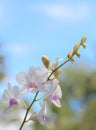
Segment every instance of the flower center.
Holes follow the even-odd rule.
[[[15,98],[11,98],[9,101],[9,106],[11,107],[15,105],[17,105],[17,100]]]
[[[37,84],[35,82],[31,82],[29,85],[29,89],[36,88],[37,88]]]

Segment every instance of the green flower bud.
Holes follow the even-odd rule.
[[[80,54],[78,50],[75,54],[76,54],[76,56],[80,58]]]
[[[86,39],[87,39],[86,35],[84,35],[81,40],[81,44],[85,49],[86,47]]]
[[[81,42],[77,42],[73,49],[73,53],[76,54],[78,52]]]
[[[73,50],[69,52],[68,57],[70,61],[70,62],[74,63],[74,58],[73,57],[74,55]]]

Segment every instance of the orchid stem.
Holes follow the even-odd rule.
[[[39,92],[39,91],[35,94],[34,98],[29,107],[27,107],[26,113],[23,121],[21,125],[19,130],[23,130],[22,129],[26,121],[26,119],[31,107],[34,103],[34,102],[39,100],[38,98],[36,101],[37,96]],[[56,68],[54,69],[47,79],[47,81],[51,79],[50,78],[54,73],[56,71],[69,61],[70,59],[69,58],[67,59],[61,64]]]
[[[67,58],[69,59],[65,59],[65,61],[52,71],[52,72],[47,79],[47,81],[51,79],[50,78],[54,73],[56,71],[69,61],[71,59]]]
[[[27,116],[32,106],[36,100],[37,96],[39,92],[39,90],[35,95],[33,100],[28,108],[27,108],[25,116],[21,125],[19,129],[19,130],[23,130],[22,129],[26,121]]]
[[[27,110],[28,109],[28,105],[24,102],[26,101],[20,99],[20,101],[24,106]]]

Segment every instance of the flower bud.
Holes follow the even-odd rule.
[[[73,49],[70,53],[69,51],[68,57],[70,61],[70,62],[74,63],[73,55],[74,57]]]
[[[69,59],[73,57],[74,53],[73,55],[73,50],[71,50],[68,54],[67,56]]]
[[[77,42],[73,49],[73,53],[76,54],[79,49],[81,42]]]
[[[42,61],[46,68],[49,69],[50,65],[50,61],[48,57],[44,55],[43,57],[42,55]]]
[[[80,58],[80,55],[79,51],[78,51],[81,44],[81,42],[77,42],[73,49],[73,55],[75,55]]]
[[[86,47],[86,39],[87,39],[86,35],[84,35],[81,40],[81,44],[85,49]]]
[[[80,58],[80,54],[78,50],[75,54],[76,54],[76,56]]]
[[[33,113],[32,113],[31,117],[27,120],[30,120],[36,121],[36,114],[38,113],[35,112]]]

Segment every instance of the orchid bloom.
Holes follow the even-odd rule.
[[[33,113],[29,119],[30,120],[37,121],[42,125],[46,126],[47,124],[45,117],[46,117],[46,106],[43,102],[43,104],[41,104],[41,109],[38,113],[36,112]]]
[[[50,82],[51,87],[50,85],[51,89],[45,96],[45,100],[54,104],[55,106],[60,107],[61,107],[61,104],[59,99],[61,99],[62,95],[62,93],[60,85],[58,83],[60,82],[56,79],[55,79],[51,81]]]
[[[19,104],[18,103],[19,95],[20,94],[19,87],[17,86],[11,87],[11,85],[12,84],[8,83],[8,88],[4,90],[2,96],[2,100],[7,103],[8,103],[8,107],[9,109],[13,109],[15,105]]]
[[[43,78],[44,74],[43,76],[44,72],[41,71],[41,68],[36,68],[32,66],[29,68],[29,72],[28,73],[24,72],[19,72],[21,73],[17,74],[16,78],[17,82],[23,86],[24,92],[28,92],[29,91],[34,92],[32,93],[39,91],[44,92],[48,89],[43,85]]]

